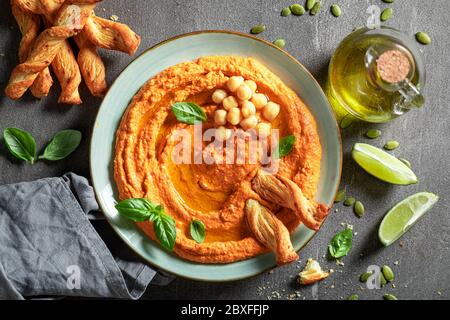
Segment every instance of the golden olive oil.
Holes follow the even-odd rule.
[[[424,75],[423,64],[418,50],[411,41],[394,29],[386,28],[371,30],[367,28],[360,28],[343,40],[334,54],[330,63],[327,87],[327,95],[338,117],[342,118],[349,114],[364,121],[373,122],[387,122],[411,109],[411,105],[407,103],[412,96],[417,94],[416,87],[422,88],[424,84]],[[395,49],[400,50],[410,57],[412,71],[406,84],[401,84],[387,88],[373,76],[374,72],[373,67],[367,61],[371,58],[376,62],[376,57],[369,56],[373,48],[377,48],[378,52]],[[408,86],[408,89],[403,89],[404,85]],[[411,94],[412,87],[415,93]]]

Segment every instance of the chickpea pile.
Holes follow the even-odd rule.
[[[268,101],[266,95],[257,92],[257,84],[251,80],[246,80],[240,76],[232,76],[227,82],[226,86],[231,95],[226,91],[222,89],[218,89],[213,93],[212,98],[213,102],[219,105],[222,104],[223,109],[216,109],[214,116],[215,124],[218,126],[217,131],[219,138],[225,140],[231,137],[231,130],[224,127],[227,123],[234,126],[240,125],[243,130],[256,129],[260,136],[269,136],[271,129],[271,123],[279,114],[280,110],[280,106],[273,102]],[[267,122],[263,122],[259,117],[261,114]]]

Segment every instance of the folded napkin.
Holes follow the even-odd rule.
[[[51,178],[9,185],[0,186],[0,299],[24,299],[24,297],[49,296],[67,296],[136,299],[140,298],[152,280],[158,284],[163,285],[170,281],[170,277],[161,275],[142,262],[124,260],[113,256],[89,220],[96,217],[99,209],[93,190],[85,178],[70,173],[60,178]]]

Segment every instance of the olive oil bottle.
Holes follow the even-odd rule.
[[[377,29],[360,28],[356,30],[343,40],[334,54],[330,63],[327,87],[327,95],[338,117],[342,118],[349,114],[359,119],[370,122],[387,122],[399,116],[412,109],[420,107],[425,103],[421,91],[425,84],[425,73],[424,64],[419,51],[414,42],[398,31],[387,27]]]

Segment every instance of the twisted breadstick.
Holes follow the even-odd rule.
[[[58,101],[60,103],[73,104],[80,104],[82,103],[78,88],[81,81],[81,77],[80,70],[71,47],[67,40],[62,44],[62,48],[58,52],[51,64],[51,66],[61,86],[61,92]],[[64,0],[36,0],[39,11],[45,18],[46,27],[51,27],[56,14],[64,2]],[[14,0],[17,1],[22,2],[25,0]]]
[[[86,85],[90,91],[93,96],[101,97],[105,95],[107,88],[107,86],[105,78],[106,74],[105,70],[105,66],[101,58],[98,53],[96,48],[87,38],[83,32],[74,37],[74,39],[80,49],[78,56],[78,63]]]
[[[57,15],[53,27],[46,29],[37,39],[33,49],[26,61],[16,66],[12,73],[9,83],[5,91],[7,96],[13,99],[19,99],[32,84],[40,72],[47,67],[53,61],[59,50],[63,48],[66,39],[79,33],[83,28],[88,18],[90,17],[96,2],[101,0],[77,0],[77,2],[69,1],[62,6]]]
[[[252,187],[255,192],[264,199],[278,205],[291,209],[305,225],[306,227],[317,231],[328,214],[329,210],[327,206],[315,202],[306,198],[299,186],[292,181],[280,175],[271,175],[259,169],[258,173],[252,182]]]
[[[245,215],[248,225],[256,239],[268,248],[270,248],[276,255],[278,265],[283,265],[294,261],[298,259],[298,255],[293,248],[290,238],[289,232],[285,225],[271,212],[257,201],[252,199],[246,201],[245,210]]]
[[[26,60],[39,31],[40,21],[39,16],[25,12],[19,6],[15,5],[13,1],[11,1],[12,12],[17,22],[22,35],[22,37],[19,48],[19,62],[21,63]],[[53,83],[48,67],[40,72],[37,78],[31,86],[31,92],[35,97],[40,98],[48,95],[48,93]]]
[[[92,43],[97,46],[102,48],[124,52],[130,55],[134,54],[139,46],[141,38],[126,25],[109,20],[97,17],[94,14],[86,23],[85,29],[83,31]]]
[[[61,86],[61,92],[57,103],[74,104],[80,104],[82,103],[78,88],[81,82],[81,73],[76,58],[68,41],[66,40],[62,42],[62,43],[60,48],[51,64],[52,69],[56,76]]]
[[[37,36],[39,31],[40,21],[39,16],[25,12],[21,8],[16,5],[12,3],[11,6],[13,15],[18,25],[22,35],[22,37],[19,48],[19,59],[21,62],[26,60],[28,56],[32,44]]]

